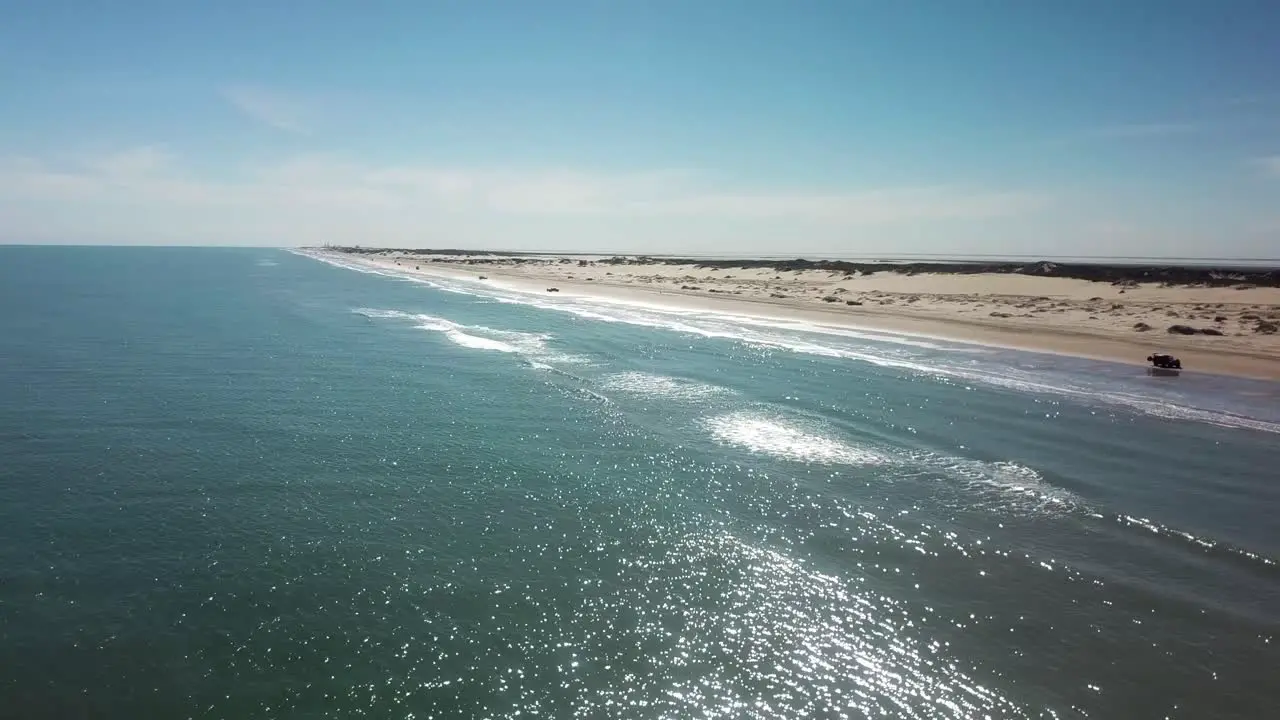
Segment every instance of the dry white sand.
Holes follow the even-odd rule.
[[[547,257],[535,262],[501,258],[486,264],[467,264],[468,256],[400,256],[393,253],[381,255],[342,255],[344,260],[392,267],[403,272],[498,279],[541,291],[554,286],[567,293],[632,298],[750,315],[791,318],[856,327],[887,329],[975,343],[1145,364],[1145,356],[1156,350],[1178,355],[1188,370],[1280,380],[1280,333],[1266,331],[1280,323],[1280,288],[1242,288],[1166,287],[1154,283],[1125,287],[1103,282],[1011,274],[900,274],[885,270],[869,276],[815,270],[711,269],[691,265],[611,264],[595,259]],[[1216,331],[1221,335],[1181,335],[1167,332],[1171,324]]]

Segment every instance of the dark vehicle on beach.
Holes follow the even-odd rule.
[[[1181,361],[1177,358],[1170,355],[1157,353],[1150,355],[1147,359],[1152,365],[1148,372],[1153,375],[1168,376],[1174,376],[1178,375],[1182,367]]]

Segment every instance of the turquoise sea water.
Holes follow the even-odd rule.
[[[0,716],[28,718],[877,717],[932,718],[1269,718],[1280,700],[1280,386],[1190,374],[1173,381],[1105,363],[952,345],[936,341],[518,292],[465,281],[429,283],[364,272],[277,250],[0,248]]]

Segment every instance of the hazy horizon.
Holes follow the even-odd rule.
[[[300,13],[236,1],[209,9],[144,4],[109,9],[57,1],[13,10],[0,30],[0,88],[17,101],[0,119],[0,244],[221,245],[283,247],[325,244],[679,255],[941,256],[1272,259],[1280,244],[1280,86],[1270,72],[1280,54],[1263,29],[1280,24],[1280,5],[1129,2],[1093,14],[1079,7],[1012,6],[997,11],[961,2],[940,7],[820,2],[590,3],[390,3],[374,13],[348,2]]]
[[[1038,254],[1028,255],[956,253],[949,254],[895,253],[785,252],[781,253],[699,252],[652,252],[604,249],[576,251],[490,247],[457,248],[445,247],[401,247],[366,245],[206,245],[147,243],[120,244],[72,242],[26,243],[0,243],[0,248],[114,248],[282,250],[337,250],[356,249],[368,252],[393,252],[397,251],[445,254],[449,253],[532,256],[687,258],[702,260],[777,260],[900,262],[965,262],[1016,263],[1055,262],[1061,264],[1132,265],[1163,265],[1263,270],[1280,269],[1280,257],[1169,256],[1077,255],[1056,255]]]

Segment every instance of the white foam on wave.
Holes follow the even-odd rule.
[[[935,369],[935,373],[954,379],[981,383],[1022,392],[1054,395],[1093,405],[1102,404],[1161,419],[1196,422],[1234,429],[1245,429],[1280,434],[1280,423],[1218,410],[1199,408],[1182,404],[1183,400],[1167,397],[1145,396],[1113,389],[1078,385],[1060,379],[1056,382],[1049,382],[1037,375],[1010,368],[986,370],[949,367],[942,366]]]
[[[571,364],[585,362],[584,358],[555,352],[549,349],[547,343],[553,337],[549,334],[502,330],[476,325],[464,325],[432,315],[391,310],[359,308],[351,312],[373,319],[399,319],[412,321],[417,329],[439,333],[455,345],[470,349],[524,355],[536,366],[550,367],[546,364],[550,362]]]
[[[945,349],[943,345],[916,337],[890,331],[866,329],[856,329],[799,321],[763,318],[748,316],[721,314],[712,314],[711,317],[719,317],[729,321],[746,325],[793,332],[810,333],[828,336],[887,343],[924,349],[938,350]],[[972,348],[981,352],[987,352],[982,348]]]
[[[603,379],[602,388],[632,394],[685,400],[700,399],[713,396],[733,394],[732,390],[724,387],[660,375],[638,372],[626,372],[610,375]]]
[[[294,254],[302,255],[336,267],[366,274],[380,276],[427,286],[445,292],[467,295],[485,296],[460,280],[453,280],[441,277],[428,277],[405,269],[371,265],[366,262],[345,260],[328,255],[300,250],[293,250]]]
[[[875,336],[871,334],[850,332],[822,333],[816,330],[805,330],[817,334],[841,335],[846,338],[893,344],[877,346],[864,344],[851,347],[834,345],[817,340],[739,325],[729,316],[711,316],[672,312],[636,311],[620,309],[610,313],[589,305],[531,303],[537,306],[569,313],[585,319],[641,326],[689,334],[711,339],[729,340],[760,348],[774,349],[801,354],[860,361],[880,367],[899,369],[920,374],[940,374],[934,363],[904,354],[892,345],[924,345],[899,339],[895,336]],[[763,326],[773,331],[777,326],[770,324]]]
[[[886,462],[886,458],[881,454],[845,443],[815,429],[803,428],[780,419],[746,411],[713,417],[704,421],[713,438],[722,443],[743,448],[753,452],[789,460],[830,464],[873,465]]]
[[[910,456],[912,462],[923,470],[940,473],[950,480],[958,483],[958,490],[983,495],[994,495],[1002,506],[1012,510],[1032,512],[1065,513],[1088,509],[1083,500],[1071,491],[1052,485],[1035,469],[1018,463],[1007,461],[992,462],[930,453],[917,453]]]
[[[460,346],[474,349],[487,350],[508,353],[516,353],[520,352],[519,348],[505,342],[472,335],[453,329],[443,329],[442,331],[449,340]],[[419,329],[435,330],[436,328],[430,325],[420,325]]]
[[[893,466],[906,476],[943,477],[945,490],[961,495],[961,502],[966,508],[985,497],[1001,510],[1022,513],[1064,514],[1088,510],[1087,504],[1076,494],[1052,484],[1035,468],[1009,461],[984,461],[925,450],[907,450],[859,445],[840,437],[838,432],[802,421],[761,413],[743,411],[705,418],[702,423],[717,442],[780,459],[808,463],[866,466],[871,465]]]
[[[403,277],[403,273],[392,272],[360,262],[341,259],[325,254],[298,249],[289,251],[339,268],[362,273],[390,277]]]
[[[353,313],[371,319],[385,319],[389,318],[406,319],[412,319],[416,317],[414,314],[396,310],[386,310],[367,308],[357,308],[352,310]]]

